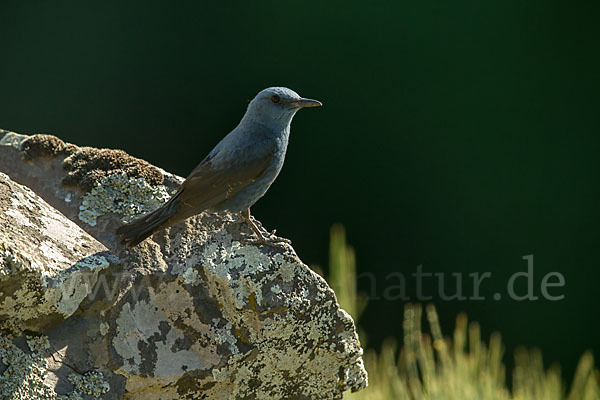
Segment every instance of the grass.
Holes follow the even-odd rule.
[[[419,304],[406,304],[403,313],[403,345],[400,349],[394,338],[386,339],[379,352],[367,347],[364,356],[365,365],[369,375],[369,387],[356,393],[346,393],[343,399],[360,400],[422,400],[600,400],[600,373],[595,369],[593,355],[589,352],[584,353],[579,362],[570,389],[565,385],[557,364],[545,370],[539,349],[520,348],[514,354],[515,366],[512,372],[512,389],[508,388],[506,382],[506,369],[502,362],[504,351],[499,332],[492,334],[488,341],[482,340],[479,325],[475,322],[469,323],[465,314],[459,314],[456,319],[456,326],[451,338],[443,336],[434,305],[426,305],[424,314],[429,327],[426,332],[421,325],[423,320],[423,306]],[[358,323],[359,336],[364,337],[360,328],[360,314],[364,311],[367,301],[357,293],[354,249],[347,245],[343,226],[336,225],[331,228],[330,248],[329,283],[335,291],[339,303]]]

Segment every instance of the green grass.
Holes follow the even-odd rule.
[[[479,325],[475,322],[469,323],[465,314],[457,315],[454,332],[451,338],[443,336],[435,308],[431,305],[425,306],[425,319],[421,304],[406,304],[403,313],[403,346],[399,349],[395,340],[391,338],[385,341],[379,352],[367,347],[364,356],[365,365],[369,375],[369,387],[356,393],[346,393],[344,399],[359,400],[425,399],[438,400],[594,400],[600,399],[600,373],[594,367],[593,355],[589,352],[584,353],[579,362],[570,388],[565,387],[558,365],[544,369],[541,352],[536,349],[518,349],[514,354],[515,366],[512,372],[512,391],[506,385],[506,369],[502,362],[504,350],[499,332],[492,334],[488,341],[482,340]],[[336,225],[331,229],[329,274],[328,281],[335,291],[339,303],[358,323],[359,336],[363,337],[360,327],[360,315],[366,306],[366,299],[357,294],[354,250],[347,244],[343,227]],[[424,318],[429,326],[426,331],[421,325]]]

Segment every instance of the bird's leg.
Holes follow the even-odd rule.
[[[271,231],[269,231],[265,228],[264,227],[261,222],[251,215],[250,214],[250,218],[252,221],[261,231],[269,236],[275,236],[276,238],[276,228]],[[285,241],[290,243],[292,242],[288,240],[290,239],[279,238]]]
[[[266,233],[268,237],[269,235],[269,240],[276,242],[280,242],[284,243],[291,244],[291,240],[285,238],[277,237],[276,234],[276,228],[272,231],[268,231],[267,229],[263,227],[262,223],[255,218],[250,214],[250,210],[248,208],[248,216],[253,223],[264,233]]]
[[[250,209],[240,212],[240,215],[246,222],[254,232],[257,237],[256,239],[250,239],[245,241],[248,243],[261,244],[276,247],[285,247],[284,244],[291,244],[291,241],[287,239],[275,236],[274,232],[270,233],[264,229],[260,223],[260,229],[257,225],[253,219],[250,214]],[[269,237],[266,237],[261,230],[261,229],[267,233],[268,233]]]
[[[261,222],[254,217],[249,213],[248,212],[249,217],[252,221],[261,231],[269,236],[276,237],[276,228],[271,231],[269,231],[265,228],[264,227]],[[283,238],[277,238],[284,242],[289,243],[291,244],[291,240]]]
[[[256,226],[262,231],[266,233],[271,233],[267,231],[266,228],[263,227],[262,223],[250,214],[249,213],[249,217]]]

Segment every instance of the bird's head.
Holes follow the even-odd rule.
[[[276,124],[285,126],[290,123],[292,118],[299,109],[306,107],[313,107],[322,106],[322,103],[316,100],[303,98],[292,90],[284,87],[271,87],[260,91],[250,103],[244,119],[250,119],[267,125]]]

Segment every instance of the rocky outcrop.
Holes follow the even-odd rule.
[[[179,184],[181,179],[121,151],[78,147],[47,135],[24,136],[0,130],[0,328],[0,398],[62,398],[151,399],[284,399],[339,399],[345,390],[359,390],[367,385],[361,357],[362,353],[351,317],[338,306],[335,296],[324,280],[300,261],[291,246],[282,249],[244,244],[244,237],[253,233],[232,216],[205,213],[159,233],[131,250],[120,247],[114,233],[119,224],[162,204]]]
[[[98,272],[110,266],[119,264],[119,259],[110,253],[106,248],[71,221],[67,219],[26,187],[20,185],[11,180],[7,175],[0,173],[0,318],[7,327],[20,331],[25,330],[40,332],[46,332],[63,320],[71,316],[96,283]]]

